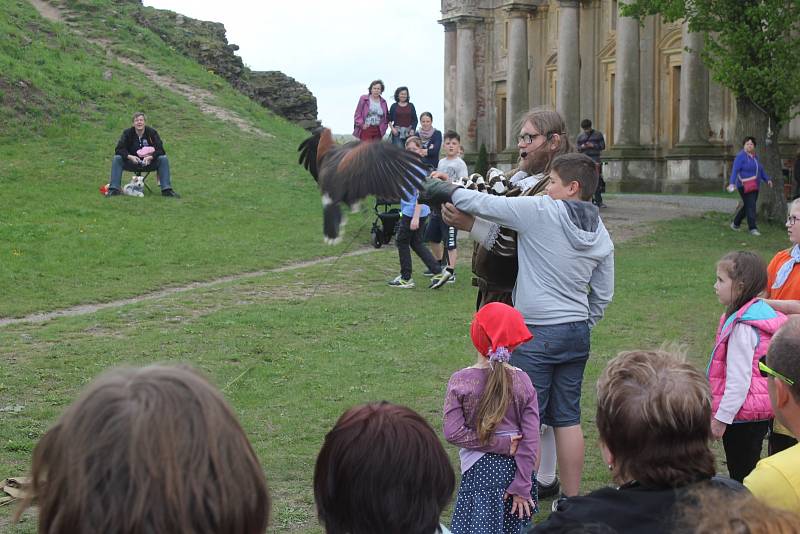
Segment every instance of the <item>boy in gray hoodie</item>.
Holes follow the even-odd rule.
[[[492,196],[460,188],[451,184],[429,180],[423,198],[434,204],[451,201],[459,210],[481,217],[517,231],[519,270],[513,292],[513,304],[522,314],[534,338],[514,352],[511,363],[529,373],[537,391],[541,423],[554,427],[563,492],[567,496],[578,495],[584,455],[583,436],[580,425],[580,398],[583,373],[590,349],[590,330],[601,318],[613,295],[614,281],[613,244],[596,207],[590,203],[598,181],[594,163],[588,156],[573,153],[559,156],[552,161],[546,196],[508,197]]]

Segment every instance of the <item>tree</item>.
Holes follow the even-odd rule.
[[[778,143],[780,129],[795,115],[800,104],[800,0],[626,0],[621,7],[621,14],[642,20],[649,15],[660,15],[668,22],[685,20],[689,31],[702,33],[706,41],[701,56],[712,77],[719,83],[732,91],[736,98],[737,117],[733,137],[736,146],[746,136],[754,136],[757,141],[760,161],[768,175],[773,178],[774,188],[759,197],[759,212],[772,222],[783,221],[786,215],[782,173]]]
[[[482,143],[480,147],[474,169],[474,172],[486,177],[489,169],[488,156],[487,150],[485,144]]]

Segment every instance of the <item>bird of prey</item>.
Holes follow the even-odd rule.
[[[341,240],[340,229],[342,218],[340,204],[351,206],[371,194],[384,199],[399,199],[408,191],[419,189],[427,173],[418,155],[384,142],[367,142],[355,141],[340,145],[334,143],[331,130],[327,128],[320,128],[298,146],[299,161],[317,181],[322,196],[324,241],[329,244],[336,244]]]

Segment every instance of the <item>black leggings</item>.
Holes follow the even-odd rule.
[[[723,443],[730,478],[742,483],[745,478],[753,470],[759,460],[764,439],[769,427],[769,421],[735,423],[728,425],[723,436]]]

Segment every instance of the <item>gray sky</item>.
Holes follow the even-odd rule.
[[[417,112],[430,111],[434,116],[434,125],[441,130],[443,123],[443,56],[444,30],[436,21],[441,17],[439,0],[295,0],[291,1],[199,0],[144,0],[144,5],[175,11],[196,19],[220,22],[226,26],[228,42],[239,45],[239,54],[247,66],[254,70],[279,70],[305,84],[317,98],[319,119],[336,133],[351,133],[355,106],[360,95],[366,93],[370,81],[379,77],[386,85],[384,97],[391,106],[395,87],[407,85]]]

